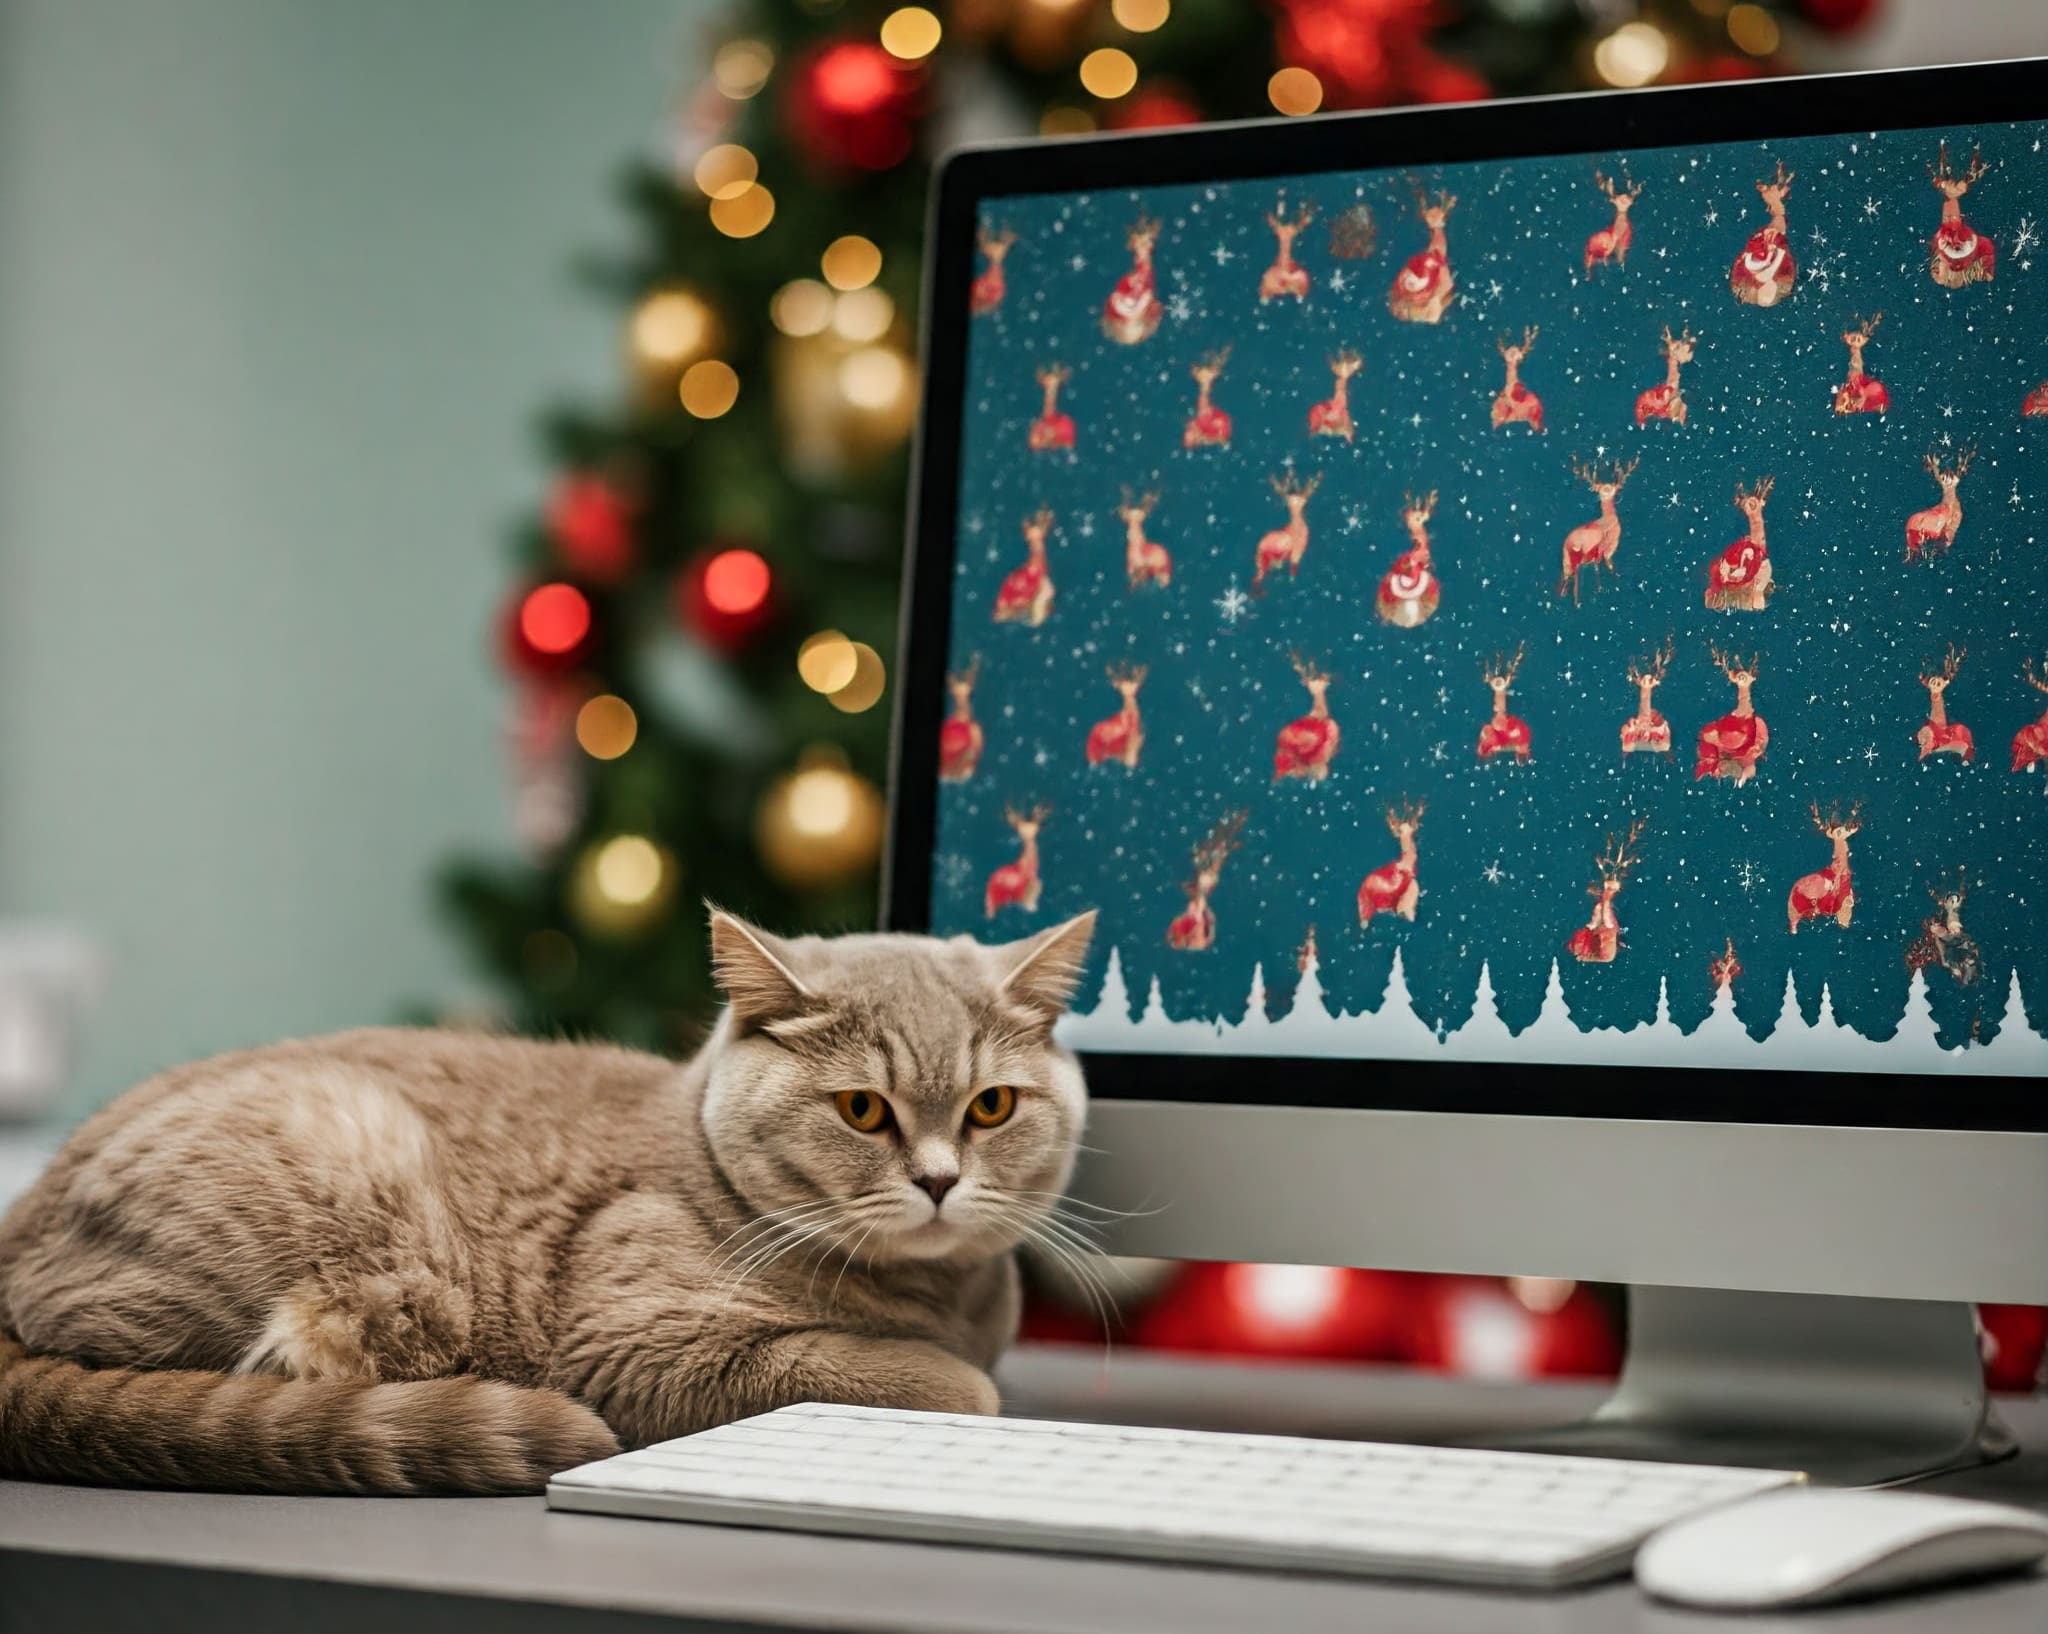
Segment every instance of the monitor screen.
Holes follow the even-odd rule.
[[[965,348],[946,712],[940,735],[930,928],[1002,939],[1100,909],[1094,960],[1061,1037],[1086,1051],[2019,1075],[2048,1070],[2048,753],[2048,125],[2006,123],[982,200],[965,332],[932,340]]]

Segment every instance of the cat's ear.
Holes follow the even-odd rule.
[[[1081,975],[1097,919],[1097,911],[1090,910],[1033,937],[989,950],[998,974],[998,991],[1049,1028],[1065,1011]]]
[[[710,909],[710,935],[714,978],[727,997],[736,1028],[741,1034],[756,1031],[774,1022],[802,1015],[811,1007],[812,995],[786,962],[786,954],[775,937],[716,907]]]

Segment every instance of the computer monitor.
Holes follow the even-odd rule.
[[[1005,937],[1098,908],[1098,945],[1064,1038],[1084,1053],[1095,1100],[1083,1192],[1130,1217],[1116,1241],[1134,1253],[1591,1277],[1636,1284],[1629,1368],[1595,1446],[1782,1440],[1789,1423],[1840,1432],[1802,1460],[1872,1474],[1968,1456],[1987,1442],[1966,1300],[2048,1302],[2048,151],[2048,68],[2033,62],[1315,119],[964,151],[944,165],[932,207],[912,572],[907,593],[887,909],[894,927]]]

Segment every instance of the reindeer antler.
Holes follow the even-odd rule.
[[[1329,360],[1329,365],[1335,373],[1343,375],[1355,374],[1362,365],[1362,355],[1349,347],[1338,350]]]
[[[1613,485],[1618,489],[1623,486],[1641,462],[1641,455],[1639,454],[1625,463],[1616,462],[1612,479]]]
[[[1057,362],[1041,366],[1036,371],[1036,378],[1041,385],[1062,384],[1071,377],[1071,368],[1063,363]]]
[[[1953,680],[1959,669],[1961,662],[1967,653],[1967,647],[1958,648],[1955,644],[1949,643],[1938,677],[1945,685]],[[1929,673],[1922,673],[1919,677],[1923,684],[1937,677]]]
[[[1404,512],[1419,515],[1421,520],[1426,521],[1432,516],[1438,497],[1438,490],[1432,489],[1418,500],[1412,491],[1404,491]]]
[[[1851,318],[1850,322],[1857,326],[1853,332],[1853,343],[1867,341],[1881,322],[1883,317],[1882,311],[1878,311],[1866,320],[1858,316]],[[1852,336],[1845,334],[1845,340],[1851,340]]]
[[[1134,690],[1142,684],[1148,672],[1148,666],[1131,664],[1126,661],[1107,666],[1106,673],[1112,685],[1121,691],[1127,684]]]
[[[1127,235],[1127,242],[1134,246],[1141,239],[1149,242],[1156,239],[1161,226],[1160,220],[1147,217],[1141,213]]]
[[[1954,473],[1958,481],[1965,474],[1974,460],[1976,448],[1972,445],[1966,447],[1961,451],[1954,469]]]
[[[1023,526],[1027,533],[1048,531],[1054,523],[1056,517],[1050,508],[1041,504],[1036,512],[1026,517]]]
[[[1227,856],[1242,846],[1242,833],[1249,816],[1248,811],[1240,809],[1226,814],[1205,837],[1192,848],[1192,856],[1198,868],[1218,868]]]
[[[1597,185],[1611,201],[1620,196],[1625,196],[1632,201],[1643,192],[1643,184],[1633,182],[1625,166],[1621,186],[1617,188],[1602,171],[1596,169],[1594,178]]]
[[[1275,492],[1285,499],[1300,499],[1304,501],[1315,492],[1322,479],[1322,473],[1318,473],[1305,482],[1290,471],[1284,477],[1276,476],[1269,478]]]
[[[1759,479],[1754,486],[1746,488],[1738,481],[1736,491],[1738,506],[1749,499],[1761,503],[1767,500],[1774,486],[1775,476],[1768,475]]]
[[[1304,684],[1311,686],[1327,682],[1331,678],[1329,674],[1320,670],[1314,663],[1308,660],[1298,651],[1290,652],[1290,661],[1297,674]]]
[[[1605,878],[1611,878],[1618,884],[1626,879],[1628,874],[1640,859],[1633,849],[1647,825],[1647,818],[1639,817],[1633,821],[1625,839],[1618,840],[1611,831],[1607,836],[1606,850],[1596,857],[1596,866]]]
[[[979,247],[985,251],[993,253],[1005,250],[1017,240],[1017,234],[1013,229],[1006,225],[992,231],[985,226],[977,231],[977,240]]]
[[[1660,683],[1674,657],[1675,649],[1673,636],[1667,635],[1664,644],[1647,658],[1631,659],[1627,676],[1632,683],[1639,683],[1644,680]]]
[[[1775,190],[1781,191],[1788,189],[1796,173],[1787,170],[1782,159],[1776,160],[1774,180],[1769,185]],[[1759,183],[1759,188],[1766,184]]]
[[[1990,169],[1981,159],[1981,150],[1974,146],[1970,166],[1959,178],[1952,169],[1947,152],[1945,139],[1940,143],[1938,164],[1929,166],[1930,175],[1938,187],[1948,184],[1957,185],[1959,192],[1967,191]]]
[[[2030,654],[2023,662],[2023,676],[2031,686],[2048,694],[2048,673],[2038,671]]]
[[[1411,801],[1404,795],[1397,804],[1389,804],[1384,807],[1385,820],[1390,830],[1397,832],[1403,826],[1418,827],[1426,807],[1426,800]]]
[[[1519,644],[1512,659],[1506,659],[1497,652],[1488,666],[1483,666],[1482,673],[1489,685],[1497,681],[1505,681],[1511,685],[1524,658],[1526,647],[1526,642]]]
[[[1208,353],[1195,364],[1191,371],[1198,379],[1206,374],[1212,379],[1223,371],[1231,350],[1229,344]]]
[[[1753,680],[1756,676],[1761,653],[1745,661],[1739,653],[1725,654],[1715,645],[1710,645],[1710,651],[1716,663],[1733,683],[1739,675],[1745,675]]]
[[[971,656],[968,664],[964,670],[956,674],[949,674],[948,678],[950,682],[971,690],[977,682],[981,664],[980,654],[976,653]]]
[[[1852,806],[1846,818],[1841,813],[1839,802],[1832,804],[1826,817],[1822,815],[1816,802],[1810,802],[1809,808],[1814,826],[1821,832],[1833,837],[1834,831],[1839,830],[1846,834],[1852,834],[1860,830],[1860,813],[1862,801],[1858,800]]]

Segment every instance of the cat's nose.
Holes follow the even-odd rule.
[[[958,1182],[959,1174],[942,1172],[917,1176],[914,1183],[931,1197],[936,1208],[942,1205],[944,1197]]]

